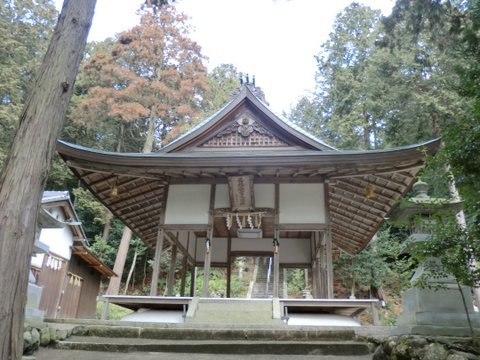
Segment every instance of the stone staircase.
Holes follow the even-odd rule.
[[[279,302],[271,299],[229,299],[207,298],[194,298],[187,312],[185,322],[190,323],[219,324],[282,324],[280,317]]]
[[[356,340],[354,330],[344,329],[295,328],[283,326],[222,326],[210,324],[178,324],[174,326],[170,324],[137,324],[133,323],[121,325],[82,325],[73,331],[74,335],[55,344],[54,349],[49,350],[51,359],[61,358],[59,354],[71,360],[87,358],[79,354],[83,352],[93,352],[118,353],[117,359],[133,359],[139,356],[155,353],[161,356],[168,353],[170,359],[176,359],[175,354],[236,354],[257,356],[278,355],[323,355],[340,359],[371,359],[370,347],[368,343]]]
[[[273,258],[269,257],[257,257],[255,263],[256,268],[255,275],[256,275],[253,280],[253,285],[250,297],[254,299],[257,298],[273,298],[273,281],[274,277],[273,268]],[[279,298],[287,297],[284,294],[284,281],[283,272],[284,271],[280,270],[279,279]]]

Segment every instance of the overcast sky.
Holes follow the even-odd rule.
[[[321,44],[329,37],[336,14],[351,3],[351,0],[176,0],[175,5],[190,17],[194,32],[190,35],[202,48],[202,53],[209,58],[208,65],[209,70],[222,63],[232,63],[239,71],[256,76],[256,84],[262,88],[272,109],[278,112],[287,111],[294,105],[300,97],[314,89],[315,60],[314,56],[319,52]],[[97,0],[97,5],[89,40],[99,41],[136,25],[138,21],[135,11],[144,0]],[[394,0],[363,0],[358,2],[381,10],[385,14],[389,14],[394,3]],[[63,0],[56,0],[59,9]]]

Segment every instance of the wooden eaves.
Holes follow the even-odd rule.
[[[326,182],[333,245],[348,253],[356,253],[365,247],[394,206],[397,200],[408,191],[424,162],[425,154],[433,154],[439,146],[439,138],[422,144],[387,150],[363,151],[340,151],[333,149],[319,149],[290,151],[270,150],[197,152],[189,151],[128,154],[98,151],[60,141],[56,149],[70,168],[103,204],[149,246],[154,247],[160,214],[165,198],[166,184],[209,183],[227,183],[227,177],[240,174],[253,176],[255,183],[303,183]],[[112,196],[112,189],[115,185],[118,189],[118,196]],[[190,140],[186,138],[178,146],[185,146]]]

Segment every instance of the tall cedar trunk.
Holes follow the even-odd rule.
[[[107,208],[105,215],[105,222],[102,235],[102,238],[106,243],[108,240],[111,229],[111,226],[113,215]]]
[[[121,240],[115,261],[113,271],[118,275],[115,277],[111,277],[107,291],[107,294],[112,295],[118,295],[120,290],[120,285],[123,273],[128,252],[129,245],[132,235],[132,231],[128,227],[124,227]],[[155,128],[155,122],[156,118],[155,107],[153,107],[150,117],[149,126],[143,150],[144,153],[148,153],[152,151],[153,147],[154,136]]]
[[[119,293],[120,285],[125,263],[126,258],[128,253],[129,243],[132,235],[132,231],[128,227],[124,227],[122,235],[113,270],[117,276],[112,276],[110,279],[109,285],[106,293],[109,295],[118,295]]]
[[[21,115],[18,128],[0,178],[0,344],[0,359],[21,359],[23,350],[23,332],[29,268],[35,233],[37,214],[57,138],[62,128],[71,94],[93,16],[96,0],[73,1],[65,0],[55,31]]]
[[[133,258],[129,273],[127,278],[124,290],[124,295],[127,293],[130,281],[132,277],[135,267],[138,254],[137,248],[134,253],[134,258]]]

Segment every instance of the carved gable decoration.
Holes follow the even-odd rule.
[[[235,119],[234,121],[224,128],[213,137],[209,139],[199,146],[212,148],[227,147],[281,147],[288,146],[288,144],[273,134],[261,124],[248,115],[243,114]]]

